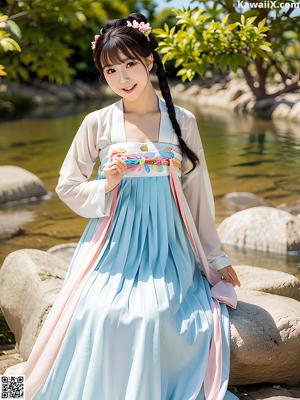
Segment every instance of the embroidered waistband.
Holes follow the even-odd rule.
[[[162,176],[169,175],[169,166],[175,166],[179,177],[181,174],[181,161],[175,158],[174,153],[165,151],[163,155],[161,151],[159,156],[152,157],[148,157],[144,155],[131,154],[111,154],[102,161],[102,167],[115,158],[119,158],[123,160],[127,165],[127,169],[124,173],[124,175],[129,177],[146,176]]]

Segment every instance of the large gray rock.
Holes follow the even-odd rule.
[[[236,310],[229,309],[231,325],[231,384],[246,384],[267,382],[296,385],[300,383],[300,302],[290,298],[247,289],[237,288],[238,303]]]
[[[33,197],[37,197],[48,194],[43,185],[42,181],[36,176],[30,172],[20,167],[7,165],[8,166],[0,166],[0,203],[10,202],[25,199],[29,199]]]
[[[48,249],[47,252],[48,252],[57,256],[64,259],[66,262],[70,263],[77,245],[79,244],[77,243],[73,242],[75,243],[71,243],[59,244]]]
[[[260,206],[242,210],[237,212],[223,220],[218,227],[218,232],[221,238],[223,244],[235,246],[242,248],[249,249],[259,250],[284,254],[300,254],[300,219],[286,211],[271,207]]]
[[[250,192],[231,192],[222,197],[222,201],[223,201],[225,205],[239,209],[243,209],[251,207],[263,205],[267,205],[265,200],[263,198],[256,195]]]
[[[236,272],[241,283],[241,289],[251,289],[273,294],[289,297],[294,299],[300,301],[300,280],[294,276],[290,274],[284,272],[257,267],[246,265],[235,265],[234,268]]]
[[[300,121],[300,100],[298,100],[298,102],[294,104],[291,110],[289,115],[289,119],[293,119],[297,121]]]
[[[30,249],[22,249],[10,253],[5,259],[0,271],[0,306],[10,329],[14,333],[17,347],[20,353],[21,357],[27,359],[34,344],[43,323],[61,288],[66,272],[68,265],[64,260],[56,256],[40,250]]]
[[[0,240],[7,239],[15,235],[22,233],[22,229],[20,227],[23,223],[31,221],[34,219],[34,213],[30,211],[0,211]]]
[[[239,385],[251,383],[270,382],[279,383],[296,384],[300,382],[300,376],[298,366],[300,362],[300,302],[289,298],[251,290],[237,288],[238,300],[237,310],[229,308],[231,324],[231,364],[230,383]],[[15,335],[18,351],[22,359],[26,360],[30,353],[42,326],[61,288],[69,263],[58,257],[48,252],[31,249],[26,249],[13,252],[7,256],[0,271],[0,305],[10,328]]]

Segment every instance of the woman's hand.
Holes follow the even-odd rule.
[[[239,285],[238,286],[240,287],[241,285],[236,273],[232,266],[230,265],[218,270],[223,278],[222,279],[233,284],[233,286]]]
[[[119,183],[123,177],[125,171],[127,167],[125,162],[116,155],[113,160],[107,163],[103,170],[105,174],[106,178],[105,190],[108,192],[115,188]]]

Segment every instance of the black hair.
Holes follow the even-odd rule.
[[[161,93],[166,103],[168,114],[175,132],[178,138],[179,144],[182,154],[191,160],[193,167],[188,173],[192,172],[199,162],[197,155],[188,147],[182,137],[181,129],[176,117],[175,109],[171,95],[166,73],[159,54],[155,49],[158,47],[158,43],[152,32],[148,36],[150,40],[140,31],[127,26],[127,21],[133,22],[133,20],[147,24],[147,19],[142,13],[131,13],[126,17],[119,19],[110,20],[101,28],[100,33],[95,41],[95,45],[93,49],[93,58],[97,68],[100,73],[100,77],[105,79],[103,71],[105,65],[121,63],[121,53],[129,58],[138,59],[145,65],[144,58],[149,56],[152,52],[153,56],[153,60],[156,64],[156,73],[158,80]]]

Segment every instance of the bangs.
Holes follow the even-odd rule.
[[[126,44],[123,38],[118,40],[120,38],[114,37],[105,43],[101,52],[100,62],[103,69],[108,66],[116,64],[123,63],[125,58],[133,59],[137,59],[141,61],[143,60],[141,58],[133,49],[129,50],[131,44],[126,45]]]

